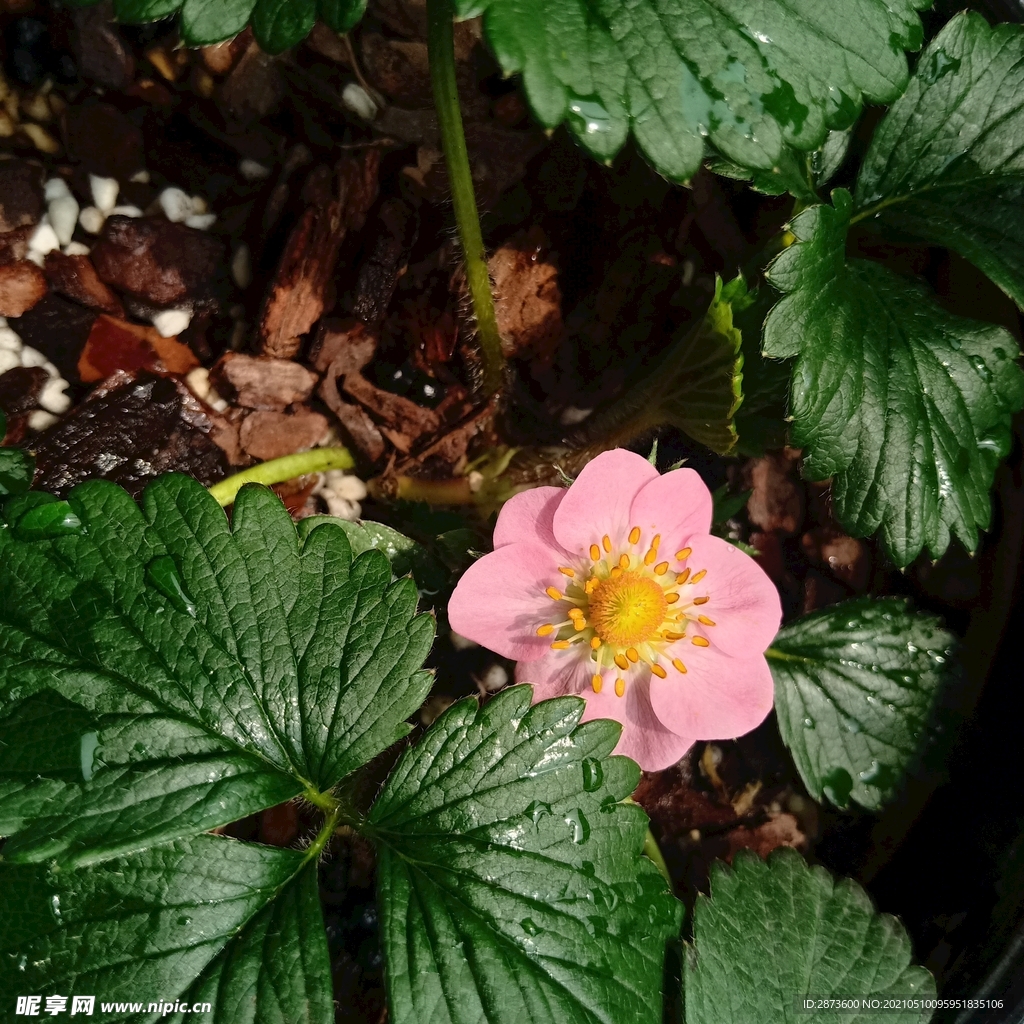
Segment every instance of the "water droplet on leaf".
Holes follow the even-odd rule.
[[[577,844],[583,844],[589,839],[590,833],[590,825],[582,810],[577,809],[566,814],[564,819],[566,823],[570,827],[573,842]]]
[[[166,597],[177,610],[195,618],[196,608],[186,589],[173,557],[168,554],[153,559],[147,566],[146,573],[147,581]]]
[[[599,788],[603,781],[603,769],[599,759],[592,757],[587,757],[582,760],[583,784],[584,791],[593,792]]]
[[[822,780],[824,795],[839,808],[844,808],[848,806],[849,801],[853,786],[853,781],[848,771],[840,766],[833,769],[824,776]]]

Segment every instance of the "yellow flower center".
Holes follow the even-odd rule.
[[[595,632],[604,644],[630,647],[642,644],[653,638],[664,621],[669,606],[663,588],[653,579],[633,571],[627,571],[616,577],[601,581],[590,596],[589,618]]]

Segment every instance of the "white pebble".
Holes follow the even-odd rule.
[[[508,673],[504,667],[498,664],[492,664],[479,678],[480,687],[487,693],[493,693],[498,691],[508,683],[509,679]]]
[[[4,373],[13,368],[21,366],[21,362],[19,353],[15,351],[4,349],[0,349],[0,374]]]
[[[204,400],[209,396],[211,388],[209,381],[209,370],[204,367],[198,367],[188,373],[184,381],[188,387],[197,398]]]
[[[237,287],[243,290],[247,288],[252,281],[251,258],[249,247],[245,243],[241,243],[235,251],[231,263],[231,271],[233,279]]]
[[[29,249],[43,255],[60,248],[61,243],[56,232],[52,226],[44,220],[39,223],[28,242]]]
[[[89,255],[90,251],[90,247],[80,242],[72,241],[63,247],[63,252],[67,255],[71,256],[82,255]]]
[[[450,630],[450,637],[452,645],[456,650],[466,650],[479,646],[476,642],[471,640],[452,630]]]
[[[167,309],[156,314],[150,319],[153,325],[162,337],[173,337],[184,331],[190,325],[191,314],[188,310],[180,309]]]
[[[365,89],[357,83],[351,82],[344,88],[341,99],[344,105],[353,113],[367,121],[373,120],[377,115],[378,111],[377,106],[373,99]]]
[[[341,480],[333,484],[331,490],[338,496],[347,500],[356,502],[361,501],[367,497],[367,488],[365,482],[357,476],[351,475],[344,475]]]
[[[118,205],[111,210],[109,215],[119,215],[133,218],[137,218],[143,216],[142,210],[136,206],[132,205]]]
[[[217,220],[216,214],[209,213],[203,214],[193,214],[188,216],[184,219],[184,223],[189,227],[200,230],[208,230]]]
[[[45,255],[37,250],[30,249],[26,254],[25,258],[34,263],[41,268],[45,266]]]
[[[148,184],[150,181],[150,174],[145,168],[134,173],[129,180],[132,183]]]
[[[54,414],[59,415],[67,411],[71,404],[71,398],[65,393],[69,383],[61,377],[50,378],[41,390],[38,401],[40,407]]]
[[[42,431],[57,422],[57,417],[51,413],[44,410],[37,410],[30,414],[27,423],[29,428],[35,431]]]
[[[200,215],[209,212],[209,207],[205,198],[199,195],[191,196],[191,215]]]
[[[13,330],[5,326],[0,329],[0,351],[7,351],[20,352],[22,347],[22,343],[21,339]]]
[[[592,413],[594,409],[582,409],[572,406],[568,406],[562,412],[560,418],[560,424],[564,426],[572,426],[580,423],[587,419]]]
[[[90,174],[89,179],[91,192],[94,204],[97,208],[105,213],[109,213],[116,205],[119,191],[119,184],[115,178],[103,177]]]
[[[321,494],[328,507],[329,514],[335,517],[349,521],[355,521],[360,518],[361,510],[359,503],[349,501],[336,495],[333,491],[325,490]]]
[[[79,223],[86,232],[92,234],[99,234],[103,227],[105,219],[105,215],[101,210],[94,206],[88,206],[81,210],[79,216]]]
[[[48,206],[48,217],[54,231],[61,245],[67,245],[71,240],[78,220],[80,205],[72,194],[68,193],[51,199]]]
[[[33,348],[27,345],[22,347],[21,354],[21,365],[28,367],[38,366],[43,367],[48,361],[45,355]]]
[[[239,172],[245,180],[251,182],[262,181],[269,177],[271,169],[257,161],[250,158],[243,158],[239,163]]]
[[[70,191],[67,184],[63,178],[55,177],[46,181],[44,187],[44,194],[45,200],[49,203],[56,199],[62,198],[71,195]]]
[[[192,200],[181,188],[167,187],[159,194],[158,201],[160,206],[168,220],[175,222],[182,222],[192,214]]]

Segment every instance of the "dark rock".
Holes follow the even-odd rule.
[[[0,233],[5,233],[24,226],[35,225],[41,218],[44,206],[41,168],[22,159],[0,160]]]
[[[81,182],[83,194],[88,195],[87,173],[113,177],[124,182],[145,166],[143,135],[140,129],[124,114],[109,103],[88,100],[68,108],[64,121],[65,144],[71,159],[82,164],[85,176]]]
[[[27,260],[19,261],[0,265],[0,316],[16,318],[34,307],[41,300],[48,290],[46,277],[36,264]]]
[[[23,315],[14,326],[23,343],[41,352],[56,365],[62,377],[73,383],[79,383],[77,364],[81,352],[86,343],[97,315],[95,311],[87,309],[50,291],[34,308]]]
[[[16,416],[38,408],[38,397],[43,386],[49,378],[47,371],[41,367],[19,367],[11,369],[0,375],[0,409],[9,417]]]
[[[122,317],[124,312],[120,301],[107,285],[100,280],[93,265],[88,256],[82,255],[70,256],[56,250],[47,254],[44,269],[46,276],[54,290],[90,308]]]
[[[111,89],[122,90],[132,82],[135,72],[135,60],[133,54],[119,34],[114,18],[112,2],[105,2],[95,6],[77,9],[73,12],[74,28],[72,36],[72,44],[80,72],[83,77]]]

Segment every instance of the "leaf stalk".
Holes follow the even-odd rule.
[[[347,470],[354,468],[355,462],[350,452],[344,447],[319,448],[274,459],[249,468],[226,478],[208,489],[210,494],[223,507],[231,505],[242,487],[247,483],[259,483],[269,486],[309,474],[335,469]]]

